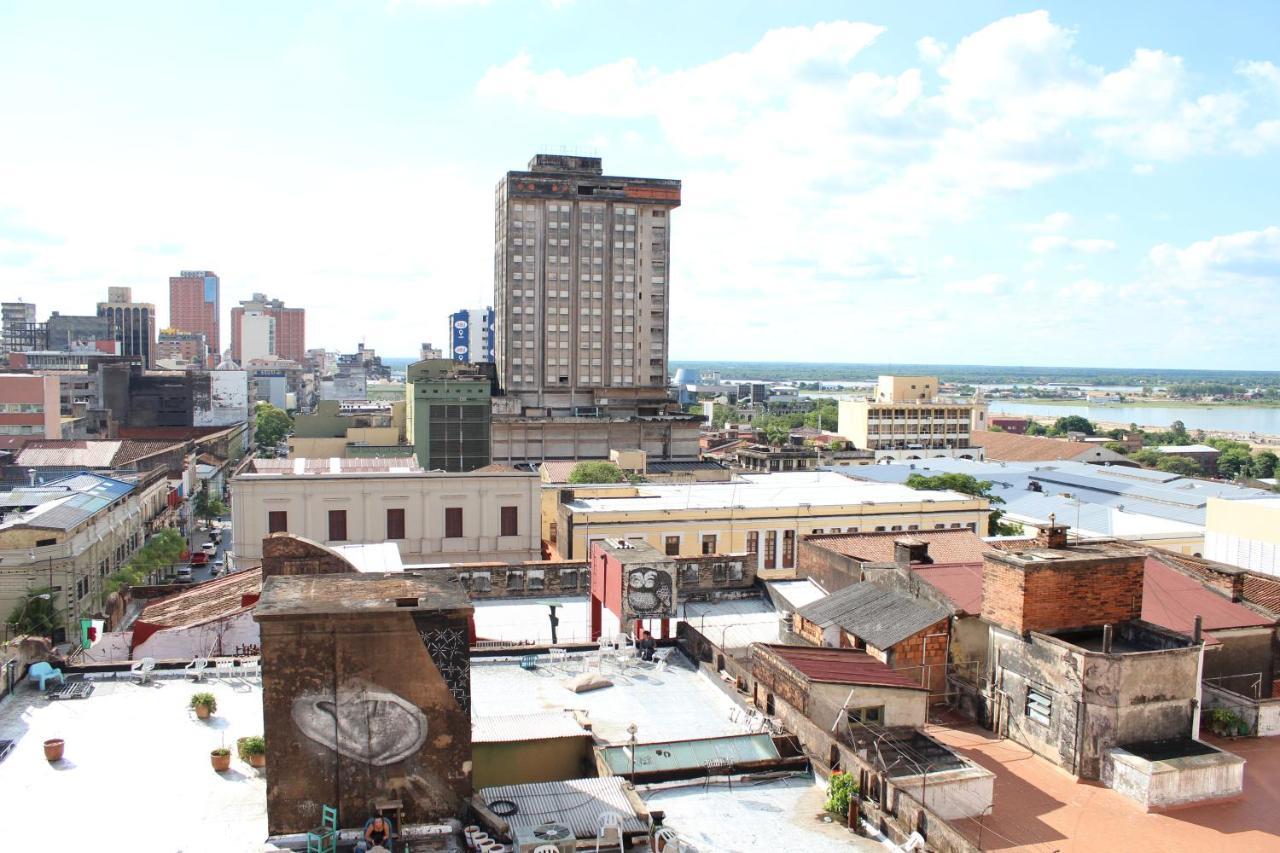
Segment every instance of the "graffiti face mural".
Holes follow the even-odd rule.
[[[629,570],[626,576],[624,619],[662,617],[674,615],[675,591],[674,578],[668,570],[652,567],[637,567]]]
[[[428,729],[427,719],[420,709],[402,697],[379,687],[350,683],[340,687],[337,697],[328,692],[312,692],[297,697],[292,704],[292,717],[299,730],[309,738],[347,758],[378,766],[386,765],[400,761],[418,751],[426,740]]]

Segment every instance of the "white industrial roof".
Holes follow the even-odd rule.
[[[1211,446],[1200,444],[1179,446],[1175,445],[1157,446],[1151,449],[1163,454],[1180,454],[1189,452],[1200,453],[1218,453],[1218,449]]]
[[[379,543],[333,546],[332,550],[336,551],[349,561],[360,572],[398,572],[404,570],[398,546],[392,542]]]
[[[951,491],[920,491],[895,483],[855,481],[840,474],[825,472],[799,472],[744,476],[740,480],[724,483],[699,483],[676,485],[640,485],[636,497],[579,498],[569,504],[573,509],[591,511],[636,511],[690,509],[762,508],[900,503],[971,501],[972,497]]]
[[[571,712],[561,710],[554,712],[472,717],[472,742],[515,742],[588,736],[589,732],[579,724]]]

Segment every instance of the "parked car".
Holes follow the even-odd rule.
[[[215,542],[206,542],[201,545],[201,550],[204,554],[209,555],[213,554],[217,551],[217,546]]]
[[[190,565],[194,567],[204,566],[209,563],[209,554],[201,551],[190,554]]]
[[[211,568],[210,573],[211,577],[218,577],[225,571],[225,561],[222,559],[216,559],[210,563]]]
[[[175,581],[177,583],[192,583],[194,579],[193,576],[193,571],[191,566],[182,566],[177,569],[177,573]]]

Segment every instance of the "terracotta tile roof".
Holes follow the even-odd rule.
[[[895,540],[907,538],[920,540],[928,543],[928,554],[934,563],[981,563],[983,553],[989,549],[988,545],[971,530],[949,530],[896,532],[879,532],[811,535],[805,537],[805,542],[866,562],[894,562]]]
[[[230,616],[252,607],[261,593],[262,581],[261,568],[241,570],[220,578],[198,584],[185,591],[149,602],[134,624],[160,628],[190,627]]]
[[[1145,562],[1142,618],[1146,621],[1186,634],[1192,634],[1195,617],[1200,615],[1204,632],[1233,628],[1271,626],[1275,622],[1205,587],[1198,581],[1171,568],[1155,557],[1148,557]]]
[[[1250,572],[1245,575],[1243,594],[1244,600],[1275,613],[1280,613],[1280,578],[1272,578],[1263,576]]]
[[[541,463],[541,469],[545,472],[547,477],[546,482],[555,483],[568,483],[570,474],[574,468],[578,463],[572,460],[549,460]]]
[[[1023,435],[1007,432],[994,432],[979,430],[971,434],[971,444],[984,448],[988,459],[999,461],[1047,461],[1070,460],[1082,462],[1123,459],[1121,455],[1094,444],[1070,441],[1062,439]]]
[[[811,682],[895,687],[918,690],[927,690],[928,688],[912,681],[865,652],[851,649],[768,644],[756,644],[780,658]]]
[[[138,460],[169,450],[182,442],[158,440],[52,440],[40,439],[27,442],[17,457],[17,465],[33,467],[76,467],[89,469],[120,467],[132,464]]]

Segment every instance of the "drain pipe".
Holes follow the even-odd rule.
[[[1202,638],[1202,615],[1196,615],[1194,622],[1192,642],[1200,648],[1197,656],[1196,689],[1195,698],[1193,702],[1193,709],[1191,735],[1192,739],[1198,739],[1200,735],[1201,716],[1203,696],[1202,686],[1204,657],[1204,644]]]

